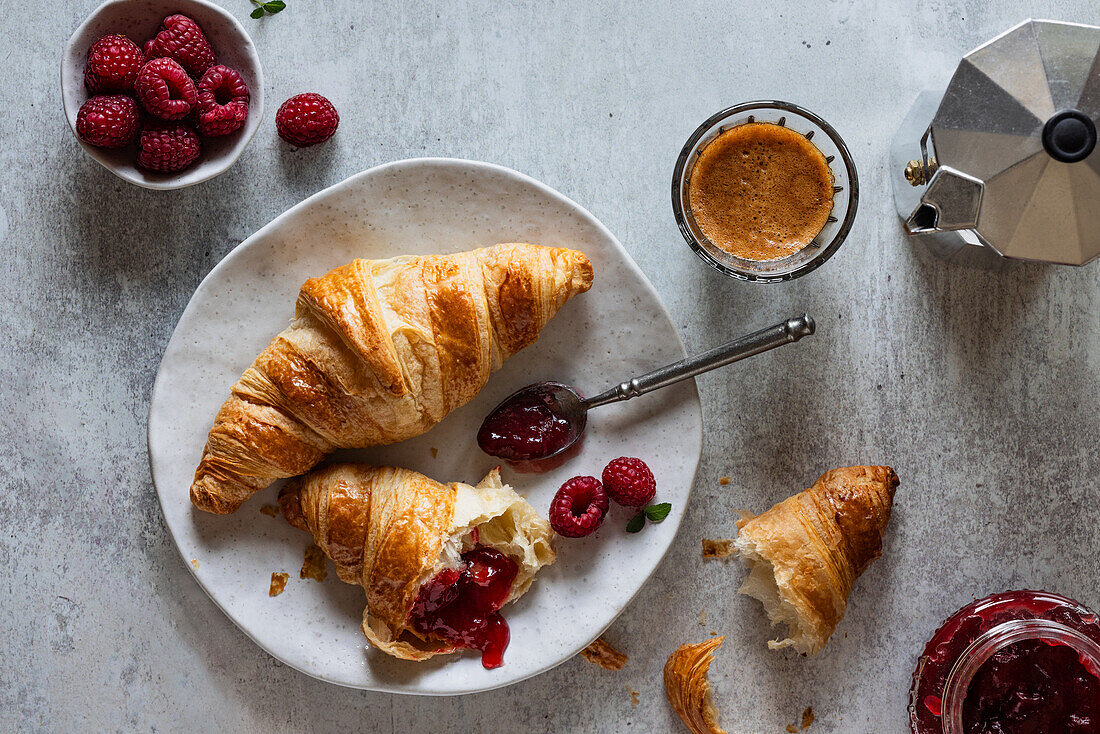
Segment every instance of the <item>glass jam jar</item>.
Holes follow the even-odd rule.
[[[1054,732],[1077,734],[1100,732],[1100,621],[1096,613],[1063,596],[1047,592],[1022,590],[995,594],[962,607],[937,630],[919,658],[910,692],[909,721],[912,734],[964,734]]]

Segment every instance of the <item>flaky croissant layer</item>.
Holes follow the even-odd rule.
[[[594,270],[580,251],[526,244],[505,244],[451,255],[355,261],[303,284],[292,324],[273,339],[235,385],[215,419],[191,487],[192,502],[200,509],[217,513],[234,512],[247,497],[279,478],[302,475],[335,448],[356,448],[393,443],[422,434],[455,409],[473,398],[508,357],[537,340],[539,333],[569,298],[590,288]]]

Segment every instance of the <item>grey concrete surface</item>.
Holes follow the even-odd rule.
[[[82,153],[62,117],[57,75],[63,43],[95,2],[0,2],[0,251],[4,276],[0,281],[0,443],[0,729],[10,731],[668,732],[681,730],[662,697],[661,668],[671,649],[715,631],[728,636],[712,670],[723,723],[730,732],[781,732],[811,705],[817,716],[810,732],[903,732],[909,677],[918,651],[940,620],[974,597],[1015,586],[1054,589],[1100,609],[1096,496],[1100,471],[1100,264],[1080,269],[1021,265],[998,272],[955,268],[907,242],[892,209],[886,163],[889,140],[918,90],[945,84],[960,54],[1027,16],[1096,22],[1096,3],[822,0],[752,3],[561,1],[485,4],[289,0],[283,14],[254,22],[246,0],[220,0],[247,24],[265,63],[270,115],[235,168],[214,181],[178,192],[148,192],[120,182]],[[698,349],[805,308],[819,320],[815,339],[701,378],[706,449],[683,531],[656,576],[606,635],[631,658],[614,674],[579,659],[506,690],[452,699],[404,697],[339,689],[303,676],[268,657],[231,624],[194,583],[166,533],[146,465],[146,412],[155,369],[178,317],[202,276],[244,238],[298,200],[371,165],[424,154],[501,162],[542,180],[586,206],[615,232],[662,294],[689,348]],[[695,124],[729,103],[763,97],[790,99],[821,113],[847,138],[859,167],[863,197],[851,239],[823,269],[795,283],[768,287],[728,282],[689,253],[672,222],[668,188],[675,155]],[[736,508],[763,509],[836,465],[891,463],[902,479],[884,556],[858,582],[845,620],[825,651],[813,660],[769,652],[764,614],[755,602],[733,594],[742,572],[733,564],[700,561],[699,538],[731,536]],[[339,135],[327,146],[295,152],[277,141],[273,114],[281,99],[308,89],[329,95],[343,115]]]

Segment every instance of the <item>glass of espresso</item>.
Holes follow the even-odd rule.
[[[779,282],[799,277],[819,267],[839,248],[850,230],[858,205],[858,182],[855,167],[845,143],[833,128],[816,114],[789,102],[757,101],[735,105],[712,116],[694,131],[678,157],[672,183],[672,202],[677,223],[688,244],[704,261],[730,277],[757,282]]]

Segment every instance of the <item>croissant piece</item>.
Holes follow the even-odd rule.
[[[393,443],[423,434],[453,410],[472,399],[507,358],[536,341],[540,332],[568,299],[590,288],[594,270],[580,251],[525,244],[505,244],[452,255],[354,261],[302,285],[291,325],[273,339],[235,385],[215,419],[191,487],[191,501],[200,509],[220,514],[234,512],[245,499],[277,479],[303,474],[336,448],[356,448]]]
[[[812,487],[783,501],[757,517],[747,513],[737,524],[736,550],[750,572],[738,591],[762,602],[773,625],[783,622],[787,628],[787,638],[768,642],[772,650],[790,646],[803,654],[815,654],[823,647],[846,612],[847,601],[856,578],[882,553],[882,538],[891,515],[892,501],[899,480],[893,469],[883,466],[857,466],[829,471],[819,477]]]
[[[423,585],[442,571],[462,566],[462,554],[475,546],[494,548],[512,560],[519,568],[505,603],[516,600],[529,589],[537,570],[555,561],[550,525],[519,494],[503,483],[496,468],[475,487],[457,482],[443,484],[408,469],[344,463],[330,465],[289,481],[279,494],[280,511],[289,523],[312,534],[316,543],[334,563],[341,581],[363,587],[367,599],[361,628],[370,644],[390,655],[407,660],[420,660],[456,650],[451,643],[418,633],[409,624],[410,613]]]
[[[709,667],[713,660],[713,653],[724,641],[724,636],[713,638],[701,643],[683,645],[671,654],[664,668],[664,679],[667,698],[671,706],[692,734],[727,734],[718,725],[718,712],[713,702],[713,695],[708,676]]]

